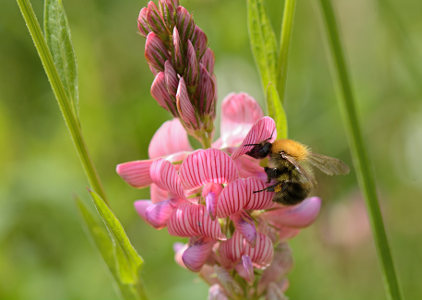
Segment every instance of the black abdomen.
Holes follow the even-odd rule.
[[[286,205],[293,205],[298,203],[304,200],[308,195],[310,191],[310,186],[307,184],[289,181],[285,181],[281,183],[281,188],[282,188],[280,192],[276,192],[272,201]]]

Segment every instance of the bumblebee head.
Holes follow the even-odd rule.
[[[265,142],[258,144],[248,144],[244,146],[254,146],[251,150],[246,153],[248,155],[252,157],[257,159],[261,159],[266,157],[271,153],[272,145],[270,142],[266,141]]]

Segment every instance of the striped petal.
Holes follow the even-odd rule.
[[[169,192],[166,190],[159,188],[156,184],[152,183],[150,187],[150,191],[151,201],[153,203],[157,203],[166,200],[170,198]]]
[[[222,115],[221,116],[221,120],[220,135],[222,139],[224,148],[238,146],[242,141],[256,122],[263,117],[263,113],[258,103],[252,97],[245,93],[231,93],[223,100],[221,108]]]
[[[195,109],[193,106],[189,97],[188,91],[183,77],[180,77],[179,83],[176,95],[176,103],[178,112],[180,117],[183,121],[189,128],[196,129],[198,128],[198,123],[196,118]]]
[[[228,155],[222,151],[217,149],[207,149],[205,150],[198,150],[192,153],[184,160],[180,169],[180,174],[183,186],[188,189],[192,189],[201,186],[206,183],[226,184],[234,180],[238,177],[238,171],[234,163]]]
[[[204,197],[206,202],[206,207],[208,212],[212,219],[215,219],[216,215],[218,198],[223,188],[221,184],[209,183],[204,186],[202,192],[202,197]]]
[[[163,201],[156,203],[152,204],[146,208],[145,212],[146,220],[154,227],[158,229],[164,228],[166,226],[169,219],[174,209],[173,205],[172,205],[170,200],[165,200],[167,201]]]
[[[206,262],[212,251],[212,248],[215,242],[215,241],[207,239],[201,239],[196,241],[191,245],[184,251],[182,256],[182,260],[185,266],[190,270],[194,272],[198,272]]]
[[[158,35],[153,32],[151,32],[147,35],[147,39],[145,45],[145,57],[148,63],[152,70],[155,70],[154,75],[161,71],[164,71],[164,65],[165,61],[169,59],[169,55],[165,45],[159,37]]]
[[[190,218],[188,208],[189,210],[190,205],[186,204],[187,205],[182,205],[177,208],[172,214],[168,222],[168,231],[170,235],[184,237],[190,237],[199,235],[197,230],[191,226]]]
[[[266,219],[270,222],[280,226],[283,226],[297,228],[301,228],[306,227],[313,223],[317,217],[320,210],[321,204],[321,199],[317,197],[312,197],[306,199],[297,205],[293,206],[289,206],[283,207],[269,211],[262,214],[262,217]]]
[[[219,218],[223,218],[229,216],[238,212],[244,207],[248,200],[250,195],[247,194],[247,189],[245,185],[245,179],[237,179],[226,186],[221,193],[218,200],[217,215]]]
[[[134,161],[124,163],[117,165],[116,170],[119,176],[129,184],[134,187],[139,188],[147,187],[153,182],[150,175],[150,168],[154,160],[140,160]]]
[[[252,177],[257,177],[261,178],[266,181],[267,177],[267,176],[262,166],[260,166],[259,161],[260,160],[258,160],[246,155],[238,157],[236,160],[234,160],[237,167],[239,171],[239,176],[243,178]]]
[[[241,258],[244,253],[244,241],[243,237],[241,233],[236,230],[231,238],[224,242],[220,243],[219,252],[222,266],[229,268],[234,265],[238,263],[241,259]]]
[[[248,201],[243,208],[247,210],[252,209],[257,210],[270,208],[273,204],[273,201],[272,201],[274,194],[273,192],[261,191],[268,185],[262,180],[254,177],[250,177],[245,179],[245,184],[246,192],[248,196]],[[255,192],[259,190],[261,192]]]
[[[240,232],[248,243],[253,247],[255,246],[257,236],[257,232],[255,226],[254,221],[246,212],[242,211],[239,212],[231,216],[231,218],[234,223],[236,230]]]
[[[269,237],[259,232],[257,235],[255,247],[251,247],[247,242],[244,246],[245,248],[244,253],[249,256],[254,264],[254,266],[260,268],[264,268],[268,266],[271,262],[273,257],[273,245]]]
[[[156,158],[170,155],[179,152],[188,151],[192,151],[192,147],[191,147],[189,142],[187,133],[177,118],[169,121],[164,122],[161,126],[155,133],[149,145],[148,152],[150,158]]]
[[[275,140],[277,135],[275,121],[271,118],[266,116],[262,118],[254,124],[239,147],[236,149],[232,155],[232,159],[235,159],[251,150],[255,146],[244,146],[250,144],[255,144],[260,143],[265,140],[271,138],[270,141],[271,142]]]
[[[155,77],[153,83],[152,83],[150,92],[153,97],[158,103],[160,106],[169,111],[172,115],[177,116],[176,106],[175,105],[174,100],[170,95],[168,92],[167,86],[165,80],[165,76],[164,72],[159,72]]]
[[[172,194],[180,198],[184,198],[184,191],[181,184],[180,179],[175,168],[169,161],[162,159],[158,159],[152,163],[150,170],[150,176],[152,180],[158,187],[162,189],[167,190]]]
[[[215,240],[226,240],[226,237],[222,234],[220,223],[216,220],[212,220],[206,209],[204,205],[191,205],[189,208],[189,214],[192,228],[194,228],[199,234],[201,236],[209,237]]]

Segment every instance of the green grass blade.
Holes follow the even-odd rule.
[[[76,200],[77,205],[86,227],[87,232],[100,252],[106,264],[117,284],[123,299],[130,300],[143,299],[138,292],[138,287],[137,287],[139,279],[136,276],[134,279],[130,270],[130,264],[127,260],[122,250],[112,238],[102,223],[98,222],[98,221],[78,197]]]
[[[78,115],[78,81],[76,56],[72,45],[71,34],[64,8],[61,0],[45,0],[44,13],[44,32],[47,44],[50,50],[56,67],[62,83],[72,104],[75,115]]]
[[[270,82],[276,83],[276,61],[277,45],[275,35],[264,9],[262,2],[262,0],[247,0],[248,20],[248,26],[249,34],[253,55],[259,71],[264,92],[266,90]]]
[[[49,81],[61,112],[74,144],[87,178],[91,186],[96,192],[100,194],[103,199],[106,199],[104,191],[97,172],[88,152],[79,124],[78,120],[73,112],[72,105],[67,95],[67,93],[62,83],[58,72],[54,63],[52,55],[48,47],[40,26],[29,0],[17,0],[18,5],[25,21]]]
[[[377,252],[382,268],[387,295],[390,300],[401,300],[401,295],[390,249],[385,230],[376,192],[375,183],[362,135],[355,106],[355,101],[351,85],[338,30],[337,23],[332,5],[330,0],[320,0],[320,5],[322,10],[328,36],[336,76],[338,81],[339,89],[341,93],[340,102],[346,126],[353,159],[359,183],[363,191],[365,198]]]
[[[280,45],[278,53],[277,66],[277,88],[278,94],[280,98],[281,103],[284,103],[285,92],[285,88],[287,80],[287,76],[288,56],[293,28],[293,24],[296,2],[296,0],[286,0],[285,2],[284,9],[280,41]]]
[[[266,96],[266,100],[268,108],[269,115],[275,120],[277,132],[277,138],[280,139],[287,138],[287,121],[284,109],[280,100],[277,90],[271,82],[268,86]]]

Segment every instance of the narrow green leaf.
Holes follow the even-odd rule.
[[[116,243],[121,249],[123,253],[130,265],[130,268],[132,272],[132,278],[137,277],[139,270],[143,263],[143,259],[139,255],[131,243],[125,232],[123,227],[117,218],[108,206],[104,201],[98,194],[93,191],[90,191],[91,196],[104,224],[110,233],[113,239]]]
[[[78,197],[76,200],[79,210],[84,221],[88,232],[101,254],[116,282],[123,299],[132,300],[145,299],[140,295],[144,295],[142,293],[138,293],[138,289],[140,285],[138,278],[131,278],[132,271],[130,269],[130,264],[127,259],[122,250],[116,243],[106,229],[103,224],[98,222],[97,220]]]
[[[72,107],[76,116],[78,113],[78,88],[77,65],[76,58],[73,47],[71,37],[70,30],[64,8],[61,0],[45,0],[44,13],[44,27],[45,37],[49,48],[52,54],[54,63],[58,71],[61,80],[66,91],[68,97],[72,103]]]
[[[266,94],[266,101],[268,109],[269,116],[275,120],[277,132],[277,139],[287,138],[287,120],[284,109],[281,103],[278,92],[274,85],[270,82],[267,89]]]
[[[276,66],[277,46],[275,35],[264,8],[262,0],[247,0],[248,8],[248,28],[252,51],[260,74],[264,91],[266,90],[270,82],[277,82]]]

